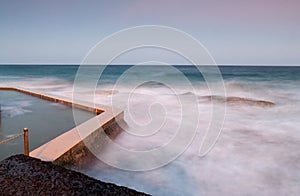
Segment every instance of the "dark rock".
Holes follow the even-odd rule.
[[[38,159],[22,155],[14,155],[0,162],[0,185],[1,195],[74,195],[148,195],[125,187],[119,186],[111,183],[107,183],[97,180],[75,171],[69,170],[57,165],[55,165],[50,162],[45,162]]]
[[[212,95],[214,96],[204,96],[200,97],[200,99],[205,100],[209,100],[222,103],[226,103],[230,105],[237,106],[243,105],[250,106],[255,106],[266,107],[275,106],[275,103],[271,102],[272,101],[259,100],[247,98],[237,97],[226,97],[216,96]]]

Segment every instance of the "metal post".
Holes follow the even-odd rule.
[[[29,156],[29,148],[28,133],[28,128],[24,128],[24,155]]]

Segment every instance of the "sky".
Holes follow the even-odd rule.
[[[90,49],[104,38],[122,29],[142,25],[161,25],[173,27],[188,33],[204,45],[218,64],[256,64],[261,65],[265,64],[280,65],[300,65],[300,0],[182,0],[84,0],[53,0],[49,1],[43,0],[0,0],[0,64],[12,63],[73,64],[80,64]],[[137,59],[144,53],[139,51],[139,55],[130,55],[119,63],[129,64],[133,58]],[[182,64],[181,60],[175,57],[166,55],[175,64]],[[169,40],[176,42],[177,40]]]

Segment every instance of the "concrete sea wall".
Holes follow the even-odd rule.
[[[87,147],[87,145],[99,149],[103,148],[108,140],[113,139],[123,130],[119,125],[125,123],[123,120],[124,112],[116,108],[112,108],[102,105],[96,108],[91,106],[77,103],[64,99],[38,93],[24,89],[11,87],[0,87],[0,90],[13,90],[46,100],[63,104],[89,111],[94,112],[98,115],[94,117],[55,138],[32,151],[29,155],[44,161],[50,161],[56,164],[63,165],[74,164],[72,163],[80,162],[87,157],[93,156]]]

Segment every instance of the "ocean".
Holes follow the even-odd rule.
[[[137,69],[129,65],[111,65],[106,67],[101,75],[89,71],[81,73],[81,84],[74,87],[74,80],[77,80],[78,65],[0,65],[0,86],[8,86],[19,87],[56,96],[60,96],[72,99],[73,88],[77,90],[76,99],[120,108],[125,111],[125,120],[128,124],[127,130],[119,135],[115,142],[123,147],[132,151],[147,151],[167,144],[176,136],[178,128],[183,125],[186,133],[195,128],[195,135],[191,144],[174,160],[164,166],[145,171],[127,171],[110,166],[100,161],[96,161],[84,167],[78,168],[73,168],[95,178],[129,187],[155,195],[258,195],[300,195],[300,189],[300,92],[300,67],[296,66],[218,66],[223,79],[219,84],[225,86],[226,94],[212,92],[203,76],[195,66],[174,66],[168,71],[165,66],[143,66]],[[227,104],[221,133],[211,151],[204,156],[199,156],[199,150],[203,136],[210,125],[213,114],[212,107]],[[139,135],[139,128],[146,132],[150,130],[151,134]],[[25,105],[23,110],[18,110],[18,115],[28,112]],[[190,102],[180,102],[186,97],[192,98]],[[96,81],[97,86],[91,86],[89,81]],[[120,161],[122,163],[122,157],[114,157]],[[191,110],[196,111],[197,117],[195,122],[195,113]],[[188,111],[182,112],[187,107]]]

